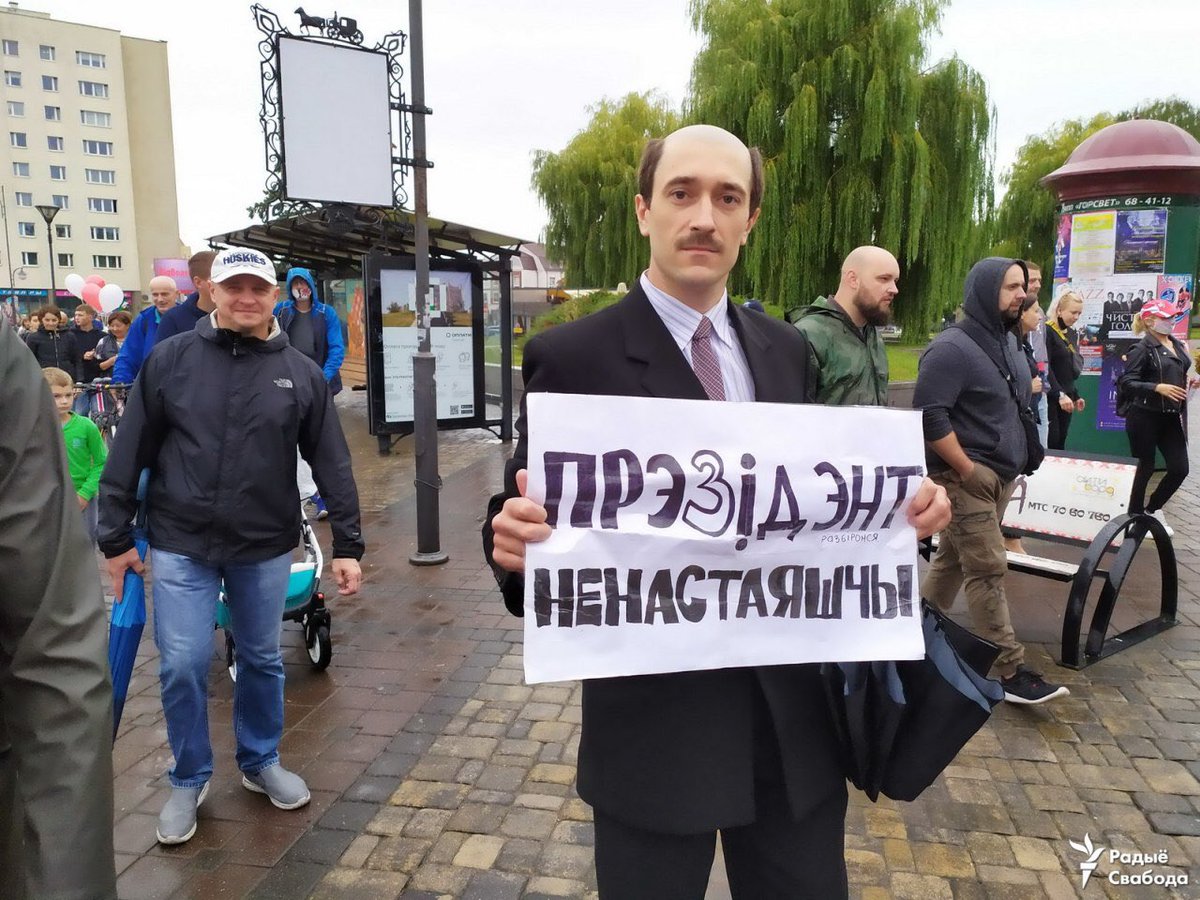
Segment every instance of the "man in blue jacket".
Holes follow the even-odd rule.
[[[154,276],[149,285],[152,305],[140,313],[132,324],[112,370],[113,381],[117,383],[132,383],[155,345],[159,324],[163,316],[176,305],[179,292],[173,278],[166,276]]]
[[[159,322],[155,344],[159,343],[176,334],[192,330],[199,319],[210,314],[215,308],[211,295],[210,280],[212,262],[216,255],[215,251],[205,250],[193,254],[188,261],[189,276],[196,290],[187,297],[185,301],[164,314]]]
[[[339,371],[344,358],[345,349],[340,320],[334,308],[319,301],[314,278],[309,270],[302,268],[291,268],[286,275],[288,299],[276,305],[274,313],[282,330],[287,333],[291,345],[313,361],[320,367],[333,395],[339,393],[342,387]],[[298,463],[298,480],[302,486],[312,484],[311,477],[302,458]],[[321,520],[327,516],[325,501],[318,492],[310,496]]]

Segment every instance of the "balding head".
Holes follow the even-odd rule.
[[[634,199],[640,231],[650,242],[650,265],[646,275],[654,286],[702,313],[708,312],[723,297],[727,278],[756,220],[762,193],[761,157],[730,132],[710,125],[693,125],[680,129],[663,139],[648,142],[639,169],[639,195]]]
[[[151,279],[149,283],[149,291],[151,300],[155,307],[160,313],[164,313],[175,305],[178,297],[178,291],[175,280],[170,276],[160,275]]]
[[[892,302],[898,291],[899,267],[896,258],[888,250],[875,246],[865,245],[856,248],[847,256],[842,265],[839,288],[835,299],[859,328],[865,324],[884,325],[890,320]]]

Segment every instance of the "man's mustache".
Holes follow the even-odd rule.
[[[698,236],[680,240],[676,246],[676,250],[690,250],[699,249],[720,252],[721,248],[720,243],[710,237],[703,237]]]

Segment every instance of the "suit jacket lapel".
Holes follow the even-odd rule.
[[[665,325],[653,307],[638,283],[620,303],[627,357],[642,367],[641,382],[649,396],[685,399],[708,399],[704,389]]]
[[[780,390],[783,385],[780,377],[773,377],[773,368],[770,355],[771,341],[757,321],[757,317],[764,315],[752,310],[748,311],[729,301],[729,316],[734,330],[737,335],[748,363],[755,387],[755,400],[767,402],[786,402],[790,398]]]

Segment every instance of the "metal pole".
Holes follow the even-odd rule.
[[[511,443],[513,435],[513,390],[512,373],[513,351],[511,277],[511,259],[503,256],[501,260],[500,283],[501,392],[501,410],[500,437],[503,443]]]
[[[15,278],[11,253],[8,226],[6,206],[6,191],[4,186],[0,185],[0,217],[3,221],[5,244],[5,252],[8,262],[10,289],[15,291]]]
[[[53,227],[50,221],[47,221],[49,252],[50,274],[50,282],[49,301],[50,305],[56,305],[55,279],[53,241]]]
[[[410,563],[416,565],[435,565],[445,563],[449,555],[440,548],[440,524],[439,495],[441,480],[438,471],[438,447],[435,357],[430,351],[429,268],[425,109],[422,8],[422,0],[409,0],[413,126],[415,228],[416,302],[418,306],[419,348],[413,359],[414,387],[414,421],[417,517],[417,551],[409,556]]]

